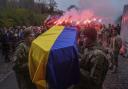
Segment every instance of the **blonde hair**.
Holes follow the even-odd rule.
[[[25,30],[23,32],[23,37],[25,38],[29,36],[29,35],[33,33],[33,31],[32,27],[27,27],[29,28],[25,28]]]

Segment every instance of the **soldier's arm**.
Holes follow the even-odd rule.
[[[21,66],[22,64],[23,59],[25,55],[24,54],[23,46],[21,45],[20,44],[17,48],[16,52],[15,50],[14,59],[15,63]]]
[[[94,84],[98,86],[100,86],[103,82],[105,78],[108,68],[108,62],[104,56],[102,55],[97,55],[93,61],[93,68],[92,66],[90,77],[91,77]]]
[[[81,58],[80,63],[80,71],[82,80],[88,81],[89,82],[91,80],[89,74],[89,70],[88,72],[87,68],[86,55],[87,57],[86,53],[84,53]]]

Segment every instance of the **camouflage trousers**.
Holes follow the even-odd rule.
[[[102,84],[98,85],[95,84],[92,79],[89,79],[89,77],[87,78],[82,75],[80,75],[80,82],[72,88],[75,89],[102,89]]]
[[[113,65],[117,66],[118,68],[118,61],[119,51],[115,51],[113,54]]]
[[[18,83],[19,89],[36,89],[35,85],[33,84],[28,73],[23,73],[15,72],[17,81]]]

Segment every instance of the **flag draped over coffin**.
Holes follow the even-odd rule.
[[[46,89],[47,87],[47,86],[52,89],[65,89],[70,86],[70,85],[75,84],[79,81],[79,65],[77,53],[76,43],[77,30],[74,28],[67,27],[61,26],[54,26],[46,32],[41,35],[33,41],[30,49],[29,58],[29,67],[30,75],[32,80],[36,85],[38,89]]]

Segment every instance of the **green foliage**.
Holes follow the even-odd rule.
[[[26,9],[21,8],[11,9],[13,8],[9,9],[11,8],[7,8],[2,10],[1,9],[0,18],[0,27],[4,27],[5,25],[7,27],[19,25],[21,26],[26,25],[28,26],[33,25],[41,25],[42,21],[47,17],[47,14],[43,14],[39,13],[36,12],[36,14],[34,11]]]

